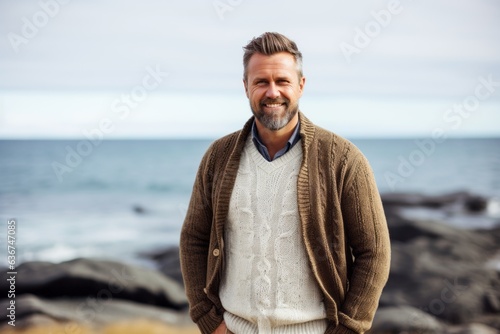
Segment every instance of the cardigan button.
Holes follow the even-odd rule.
[[[213,251],[213,256],[218,257],[220,254],[220,250],[217,248],[216,247]]]

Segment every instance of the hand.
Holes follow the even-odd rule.
[[[212,334],[225,334],[226,332],[227,327],[226,326],[224,320],[216,329]]]

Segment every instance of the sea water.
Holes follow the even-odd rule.
[[[81,141],[3,140],[0,144],[0,218],[5,221],[11,218],[17,218],[17,247],[18,263],[31,260],[62,261],[78,257],[94,257],[133,261],[137,260],[139,254],[178,244],[180,230],[186,211],[199,162],[212,140],[125,140],[105,141],[94,147],[82,146]],[[449,139],[440,143],[407,139],[352,139],[370,161],[380,192],[415,192],[433,195],[457,191],[466,191],[492,199],[500,197],[500,139]],[[6,222],[0,232],[0,237],[6,240]],[[80,150],[79,159],[72,155]]]

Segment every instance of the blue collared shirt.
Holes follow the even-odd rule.
[[[257,131],[255,119],[252,126],[252,139],[257,149],[267,161],[273,161],[287,153],[300,139],[300,132],[299,134],[300,126],[300,121],[296,126],[294,131],[285,146],[280,150],[276,154],[272,160],[270,156],[266,146],[263,144]]]

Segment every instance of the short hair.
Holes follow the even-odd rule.
[[[302,68],[302,55],[295,42],[283,35],[275,32],[266,32],[258,37],[254,37],[247,45],[243,47],[244,51],[243,61],[244,69],[244,80],[247,81],[247,71],[250,58],[256,53],[270,56],[271,55],[282,52],[287,52],[294,56],[295,61],[297,65],[298,74],[300,79],[303,75]]]

